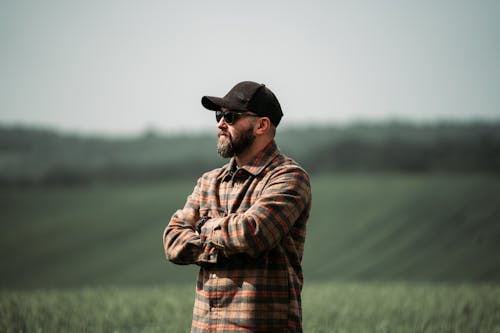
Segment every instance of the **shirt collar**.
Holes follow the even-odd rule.
[[[238,168],[247,171],[250,175],[256,176],[262,172],[266,166],[268,166],[275,157],[280,154],[279,148],[277,146],[273,139],[262,151],[260,151],[252,161],[245,165]],[[218,178],[224,178],[230,175],[232,170],[238,169],[236,165],[236,161],[234,157],[229,161],[229,163],[224,166],[222,171]]]

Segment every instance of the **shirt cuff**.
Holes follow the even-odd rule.
[[[200,262],[211,263],[216,263],[219,255],[224,253],[224,247],[222,243],[217,240],[217,234],[220,234],[220,230],[221,228],[220,223],[221,223],[220,219],[214,218],[206,221],[201,229],[200,237],[204,245],[204,250],[200,257]]]

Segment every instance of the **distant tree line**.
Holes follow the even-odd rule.
[[[198,177],[203,172],[226,163],[215,152],[215,134],[202,133],[189,135],[164,135],[150,132],[134,137],[120,138],[84,136],[43,129],[20,127],[0,127],[0,186],[67,185],[79,185],[99,182],[152,181]],[[415,124],[408,123],[354,124],[342,127],[324,126],[279,129],[277,139],[278,144],[283,152],[300,162],[311,173],[332,172],[463,172],[500,173],[500,123],[476,122],[472,123],[459,123]]]
[[[499,141],[488,135],[474,138],[457,137],[453,138],[447,138],[426,143],[422,142],[417,142],[400,137],[387,138],[379,142],[364,140],[354,137],[347,137],[320,148],[314,149],[308,155],[304,163],[311,172],[326,171],[390,171],[413,172],[477,172],[500,173],[500,145]]]

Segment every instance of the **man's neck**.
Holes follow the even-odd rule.
[[[273,138],[272,138],[268,140],[261,140],[257,141],[257,140],[247,149],[235,157],[235,160],[238,167],[241,167],[248,164],[255,159],[255,158],[272,140],[273,142]]]

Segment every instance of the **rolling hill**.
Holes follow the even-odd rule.
[[[500,268],[498,257],[500,250],[500,179],[496,176],[476,174],[447,174],[344,173],[314,175],[312,179],[313,203],[303,263],[306,281],[328,280],[500,282]],[[1,289],[12,289],[140,284],[145,285],[195,281],[196,267],[176,266],[165,261],[160,236],[174,210],[181,206],[194,185],[194,181],[179,180],[166,182],[45,188],[9,188],[1,190],[0,231]]]

